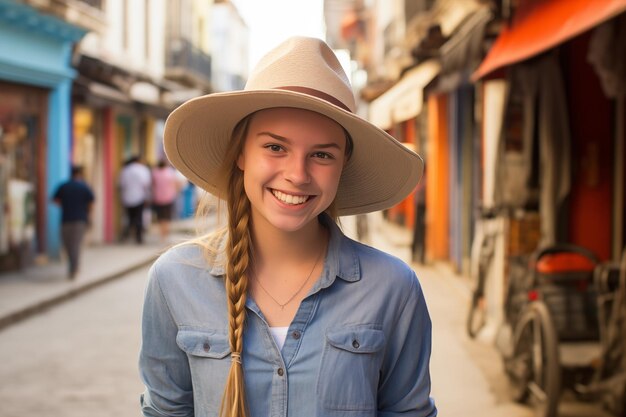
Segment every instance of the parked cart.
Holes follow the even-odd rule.
[[[505,306],[506,325],[511,329],[506,349],[502,350],[507,374],[511,383],[514,398],[535,408],[538,416],[553,417],[557,415],[559,399],[563,390],[570,390],[583,400],[602,400],[608,410],[621,417],[626,415],[626,249],[620,263],[600,263],[595,255],[585,248],[572,245],[556,245],[539,250],[528,259],[518,258],[511,260],[508,290]]]

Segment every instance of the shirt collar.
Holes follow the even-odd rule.
[[[329,240],[326,259],[323,272],[318,284],[320,288],[325,288],[330,286],[334,282],[336,277],[348,282],[354,282],[359,281],[361,277],[359,260],[354,247],[354,242],[345,236],[336,223],[325,212],[319,216],[319,221],[329,230]],[[210,271],[211,275],[218,277],[225,275],[225,265],[226,261],[225,250],[228,236],[225,232],[218,244],[218,255],[211,260]]]
[[[224,276],[226,272],[225,267],[227,261],[225,252],[228,239],[228,233],[221,233],[221,236],[218,237],[216,255],[210,259],[210,266],[209,270],[210,274],[216,277],[220,277]]]
[[[325,288],[331,285],[334,281],[336,277],[348,282],[356,282],[361,278],[359,260],[354,247],[354,242],[345,236],[336,223],[325,213],[320,216],[320,222],[328,228],[330,234],[325,265],[320,282],[321,287]]]

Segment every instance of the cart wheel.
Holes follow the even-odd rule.
[[[513,355],[504,362],[512,386],[513,396],[516,401],[528,403],[534,407],[537,417],[556,417],[561,387],[561,372],[558,348],[557,333],[546,305],[539,301],[535,301],[527,306],[516,326],[514,336],[514,346]]]

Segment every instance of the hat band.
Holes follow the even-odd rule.
[[[310,88],[298,86],[287,86],[283,87],[277,87],[277,89],[284,90],[292,91],[305,94],[319,98],[343,109],[351,113],[353,112],[344,104],[340,101],[334,97],[321,91]]]

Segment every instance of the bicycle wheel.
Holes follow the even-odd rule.
[[[483,233],[479,233],[476,241],[481,243],[475,243],[478,249],[477,260],[477,267],[472,271],[472,275],[475,279],[476,285],[472,293],[472,297],[466,323],[466,329],[469,337],[473,339],[485,325],[487,320],[487,309],[485,295],[485,289],[487,277],[489,273],[494,256],[495,244],[495,235],[486,235]]]
[[[505,361],[506,370],[510,380],[514,398],[516,401],[529,403],[535,409],[537,417],[556,417],[561,387],[561,372],[558,348],[557,333],[548,310],[544,303],[536,301],[528,305],[516,325],[514,336],[514,346],[512,356]]]
[[[486,324],[486,310],[483,292],[478,288],[473,292],[469,310],[467,317],[466,328],[469,337],[473,339]]]

